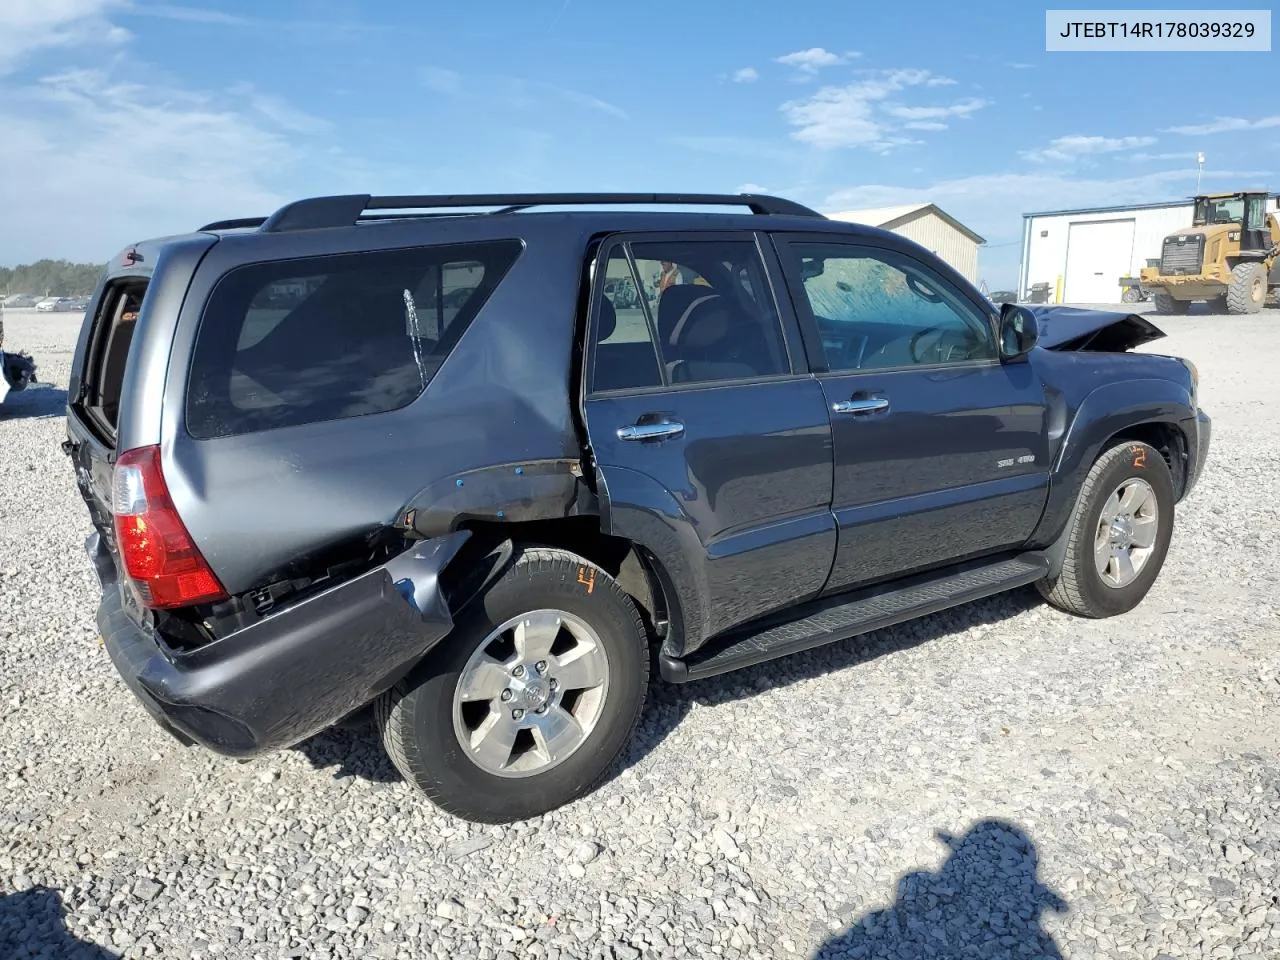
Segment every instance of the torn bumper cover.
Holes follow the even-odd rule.
[[[351,580],[303,600],[233,634],[192,651],[176,651],[124,613],[112,559],[95,532],[85,544],[103,587],[97,622],[112,661],[125,682],[154,719],[185,743],[197,743],[224,756],[247,757],[295,745],[366,705],[399,679],[452,628],[452,620],[439,588],[438,576],[470,534],[464,532],[422,542],[390,561]]]

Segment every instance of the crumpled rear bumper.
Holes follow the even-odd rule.
[[[469,535],[463,532],[420,543],[382,566],[285,608],[222,639],[192,651],[176,651],[125,612],[110,555],[96,533],[85,543],[103,586],[97,621],[108,652],[123,680],[155,720],[185,743],[197,743],[224,756],[247,757],[294,745],[361,708],[395,683],[452,629],[452,618],[439,589],[438,576]]]

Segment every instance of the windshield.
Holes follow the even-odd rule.
[[[1225,198],[1199,198],[1196,202],[1194,221],[1195,226],[1218,224],[1239,223],[1242,219],[1244,211],[1244,200],[1242,196],[1234,196]]]

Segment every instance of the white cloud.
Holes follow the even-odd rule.
[[[766,195],[770,194],[770,190],[766,187],[753,183],[747,183],[739,185],[735,190],[735,193],[746,194],[762,194]]]
[[[594,110],[609,114],[623,120],[629,119],[627,113],[620,107],[589,94],[543,81],[522,79],[512,79],[511,82],[517,90],[517,97],[521,96],[520,92],[526,89],[539,92],[558,99]]]
[[[1280,127],[1280,115],[1272,115],[1255,120],[1251,120],[1235,117],[1219,117],[1208,123],[1167,128],[1163,132],[1185,135],[1209,135],[1226,132]]]
[[[544,81],[500,75],[477,75],[465,77],[456,71],[433,66],[419,68],[418,74],[425,88],[441,94],[460,97],[488,105],[500,105],[506,108],[525,112],[546,106],[549,100],[558,100],[612,115],[625,121],[629,115],[620,107],[592,95]]]
[[[921,142],[896,134],[900,121],[906,121],[904,129],[937,130],[938,126],[922,126],[949,116],[967,116],[984,106],[986,102],[972,97],[947,106],[911,106],[885,102],[890,95],[915,87],[936,87],[952,85],[955,81],[921,69],[899,69],[872,74],[863,80],[843,86],[825,86],[805,100],[788,101],[780,107],[788,122],[795,128],[791,135],[794,139],[822,148],[861,147],[883,152],[901,146]]]
[[[1044,148],[1020,152],[1020,157],[1037,162],[1071,162],[1088,155],[1108,154],[1127,151],[1152,145],[1157,142],[1156,138],[1148,136],[1129,136],[1116,138],[1097,136],[1072,135],[1054,139]]]
[[[980,98],[967,98],[950,105],[942,106],[919,106],[915,107],[892,104],[886,104],[883,109],[889,115],[900,119],[913,121],[930,120],[938,120],[948,117],[965,117],[987,106],[987,101]]]
[[[1149,153],[1141,151],[1129,155],[1123,158],[1129,162],[1173,161],[1179,160],[1194,164],[1197,151],[1189,150],[1180,152]]]
[[[736,83],[748,83],[753,82],[758,79],[759,75],[758,71],[752,67],[744,67],[734,72],[731,79]]]
[[[942,122],[927,120],[920,120],[905,123],[903,128],[922,131],[938,131],[948,129],[948,125]]]
[[[801,74],[810,75],[816,75],[822,68],[839,65],[845,63],[850,55],[858,57],[857,51],[842,56],[829,51],[821,47],[815,47],[809,49],[797,51],[775,58],[775,62],[796,68]]]
[[[228,92],[255,111],[277,128],[286,132],[302,134],[322,134],[330,131],[333,127],[328,121],[311,115],[292,106],[282,98],[261,93],[250,83],[237,83],[230,88]]]
[[[162,3],[143,3],[129,6],[123,11],[135,15],[146,16],[192,23],[229,26],[242,26],[251,23],[248,19],[216,10]]]
[[[111,0],[53,0],[39,4],[25,0],[0,0],[0,35],[6,37],[0,64],[0,153],[0,210],[4,210],[5,228],[0,234],[0,263],[28,262],[44,255],[102,262],[123,245],[142,237],[188,231],[211,219],[268,214],[278,205],[305,193],[352,189],[387,171],[361,167],[325,137],[329,124],[243,82],[222,91],[198,91],[176,86],[135,56],[113,56],[130,37],[107,18],[128,12],[124,3]],[[52,73],[39,67],[55,63]]]
[[[98,48],[116,46],[128,41],[130,33],[106,20],[107,13],[124,6],[126,0],[0,0],[0,76],[10,73],[23,61],[39,51],[50,48],[92,45]]]

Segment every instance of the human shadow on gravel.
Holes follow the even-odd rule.
[[[22,960],[26,958],[54,958],[70,960],[119,960],[119,955],[74,937],[66,928],[65,919],[66,911],[59,891],[43,886],[38,886],[16,893],[0,894],[0,956],[10,960]]]
[[[1017,827],[1003,820],[989,819],[974,824],[961,838],[939,832],[937,836],[952,851],[938,872],[918,871],[903,875],[897,885],[897,899],[891,907],[866,914],[848,929],[825,942],[814,955],[814,960],[902,958],[1036,958],[1040,960],[1062,960],[1063,954],[1039,921],[1046,910],[1067,913],[1067,902],[1038,880],[1038,859],[1034,843]]]
[[[9,392],[0,405],[0,420],[33,419],[64,416],[67,398],[67,390],[42,383],[29,385],[23,390]]]

